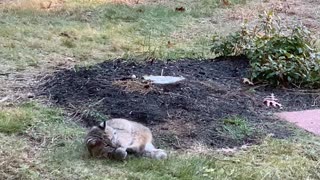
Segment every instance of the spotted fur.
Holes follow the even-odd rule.
[[[99,126],[95,126],[90,129],[85,138],[85,142],[87,149],[92,157],[101,157],[122,160],[127,156],[126,152],[121,151],[117,150],[113,144],[112,143],[112,138],[115,134],[109,134],[109,131],[106,132],[106,127],[104,122],[103,124]],[[115,133],[111,131],[110,133]]]
[[[153,139],[152,134],[150,129],[143,125],[139,123],[119,118],[111,119],[107,121],[102,122],[99,126],[102,130],[104,128],[105,133],[109,135],[107,136],[109,145],[115,148],[118,153],[126,154],[128,152],[147,157],[155,159],[163,159],[167,158],[167,154],[164,150],[155,148],[152,143]]]

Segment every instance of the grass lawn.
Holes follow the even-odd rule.
[[[15,80],[5,78],[4,74],[17,74],[21,75],[51,72],[57,68],[70,68],[74,65],[86,65],[120,57],[134,58],[138,60],[158,58],[162,59],[197,58],[211,58],[215,57],[209,52],[213,33],[227,34],[240,27],[229,16],[234,10],[243,9],[262,3],[261,1],[229,0],[231,5],[226,6],[218,0],[190,0],[174,2],[167,0],[157,2],[146,0],[138,4],[126,0],[127,4],[116,4],[106,0],[94,0],[90,1],[78,0],[52,0],[51,6],[38,0],[20,0],[6,1],[0,0],[0,81],[8,84],[5,88],[12,88],[7,91],[0,89],[0,92],[10,92],[20,88],[15,86]],[[298,130],[293,138],[280,140],[270,137],[262,140],[261,144],[238,150],[226,149],[222,151],[211,150],[205,147],[199,147],[194,150],[178,151],[171,151],[168,160],[160,161],[132,158],[123,163],[106,160],[98,160],[90,158],[83,146],[83,139],[86,129],[68,117],[63,109],[56,108],[36,100],[25,100],[21,102],[11,102],[0,106],[0,179],[320,179],[320,139]],[[230,129],[235,137],[249,132],[244,127],[245,133],[241,128],[240,132]],[[184,7],[186,11],[176,11],[175,7]],[[0,99],[8,94],[0,93]]]
[[[47,12],[48,11],[41,11],[38,1],[31,3],[27,1],[23,1],[14,5],[10,8],[0,8],[0,15],[1,22],[0,35],[1,48],[0,57],[2,66],[1,71],[10,70],[24,70],[32,67],[36,68],[45,64],[50,63],[61,65],[67,60],[83,64],[95,62],[117,57],[156,58],[204,57],[209,56],[208,52],[211,32],[199,32],[196,37],[192,29],[186,28],[193,26],[198,20],[212,15],[214,9],[220,6],[218,0],[214,1],[208,0],[198,2],[190,0],[190,5],[186,7],[186,12],[175,11],[175,6],[169,7],[162,5],[138,5],[132,6],[121,4],[102,3],[99,1],[66,1],[61,8]],[[238,0],[234,2],[242,2]]]
[[[89,157],[83,145],[83,139],[86,129],[65,118],[62,111],[58,109],[47,108],[35,103],[27,103],[14,108],[4,108],[0,110],[0,120],[4,122],[4,117],[13,117],[4,124],[0,124],[1,134],[1,155],[0,174],[2,178],[7,179],[117,179],[316,179],[320,178],[319,169],[319,160],[320,146],[318,138],[302,133],[294,139],[278,140],[268,137],[259,145],[255,145],[235,152],[223,151],[215,151],[204,148],[196,150],[190,150],[182,152],[171,151],[168,160],[160,161],[145,159],[132,158],[124,163],[105,160],[96,160]],[[29,124],[20,123],[23,119],[27,120]],[[1,130],[10,128],[10,132]]]

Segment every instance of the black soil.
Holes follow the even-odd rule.
[[[254,88],[241,82],[242,78],[246,77],[248,70],[248,61],[243,58],[227,58],[218,60],[205,60],[155,61],[143,63],[121,60],[109,61],[90,67],[59,71],[46,79],[46,83],[40,86],[39,92],[49,98],[58,105],[65,108],[76,117],[80,118],[86,126],[92,126],[105,117],[111,118],[125,118],[142,123],[151,128],[158,144],[174,147],[189,147],[198,142],[214,147],[230,147],[250,143],[256,143],[264,134],[271,133],[280,139],[293,135],[293,130],[280,121],[274,119],[269,116],[272,112],[293,110],[308,109],[319,107],[320,98],[313,94],[281,89],[266,88],[262,86]],[[159,87],[142,83],[140,91],[132,91],[122,86],[114,85],[113,82],[131,82],[130,76],[134,75],[138,78],[134,82],[140,82],[143,75],[160,75],[163,69],[164,75],[184,76],[187,80],[179,85],[171,87]],[[271,93],[275,94],[284,108],[280,110],[275,108],[266,107],[263,103],[263,99]],[[241,117],[244,121],[239,122],[225,119],[236,116]]]

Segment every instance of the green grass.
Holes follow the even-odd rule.
[[[211,56],[209,45],[211,39],[207,36],[213,32],[199,32],[197,35],[193,34],[191,27],[197,27],[198,18],[203,18],[211,16],[215,9],[221,6],[218,0],[212,1],[205,0],[201,1],[188,0],[189,4],[181,3],[177,3],[169,6],[164,5],[142,5],[130,6],[121,4],[101,3],[91,3],[73,0],[67,0],[64,8],[56,11],[41,11],[33,6],[30,8],[17,7],[13,8],[0,7],[0,61],[3,67],[0,71],[8,71],[15,70],[22,71],[31,68],[46,67],[51,64],[59,65],[67,64],[65,61],[71,58],[81,64],[88,64],[118,57],[135,57],[141,59],[149,58],[174,59],[185,57],[206,57]],[[178,12],[173,8],[181,4],[188,9],[184,12]],[[177,31],[186,34],[182,37],[176,36]],[[234,4],[239,3],[244,3],[245,1],[233,0]],[[168,46],[168,40],[172,45]]]
[[[254,132],[253,128],[249,125],[246,119],[242,117],[238,117],[237,116],[233,117],[230,117],[224,120],[223,123],[223,132],[224,134],[232,139],[238,140],[242,140],[249,136]]]
[[[51,165],[47,168],[55,171],[55,176],[63,178],[79,177],[84,178],[90,177],[90,179],[102,179],[106,178],[117,179],[189,179],[267,179],[302,179],[304,178],[315,179],[319,178],[319,158],[315,160],[315,154],[319,155],[319,146],[309,146],[300,144],[299,142],[270,139],[266,139],[261,145],[254,146],[244,151],[240,151],[231,156],[227,156],[214,152],[206,155],[179,153],[173,152],[168,160],[162,161],[149,160],[144,158],[140,159],[134,157],[123,163],[106,160],[95,160],[88,157],[80,142],[73,143],[66,146],[57,148],[50,154],[45,156],[50,157],[45,161]],[[305,148],[316,148],[318,151],[312,156],[305,152]],[[106,173],[100,173],[102,169]]]
[[[190,7],[191,9],[190,14],[193,16],[191,17],[200,18],[211,16],[212,16],[214,12],[213,11],[214,9],[219,7],[223,7],[221,0],[204,0],[200,1],[196,2],[198,3],[194,3],[192,7]],[[245,4],[250,1],[246,0],[229,0],[228,2],[232,3],[231,4],[231,5],[240,4]]]
[[[201,153],[191,152],[180,152],[170,151],[168,160],[159,161],[142,158],[130,157],[130,159],[124,162],[115,162],[110,160],[96,159],[90,157],[83,144],[83,140],[86,129],[75,123],[66,119],[60,109],[45,107],[39,104],[33,103],[28,103],[9,110],[15,114],[25,114],[27,111],[32,120],[27,127],[20,131],[10,134],[0,133],[0,160],[6,164],[0,163],[0,177],[30,179],[185,179],[279,179],[318,179],[320,176],[320,139],[302,132],[292,139],[284,140],[279,140],[271,138],[267,138],[259,145],[255,145],[246,149],[240,150],[227,156],[222,152],[213,151],[209,149]],[[243,119],[237,118],[230,118],[224,123],[240,126],[245,124]],[[20,116],[12,116],[12,120],[20,120]]]
[[[293,142],[281,140],[267,139],[262,145],[254,146],[243,152],[239,152],[231,157],[225,157],[220,160],[220,162],[211,167],[209,166],[204,168],[203,171],[204,175],[213,179],[289,179],[319,179],[320,172],[319,159],[315,160],[311,158],[305,153],[305,148],[308,147],[297,142]]]
[[[7,135],[0,133],[0,178],[3,179],[27,179],[28,177],[28,172],[26,172],[26,168],[31,166],[34,164],[33,160],[28,158],[28,153],[32,154],[31,151],[31,147],[30,142],[26,141],[22,138],[14,135]]]
[[[0,132],[5,133],[14,133],[23,132],[34,120],[34,118],[32,114],[32,109],[28,108],[15,108],[9,107],[11,108],[4,108],[0,109]]]

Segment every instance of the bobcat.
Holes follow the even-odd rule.
[[[118,118],[114,118],[116,119],[111,119],[107,121],[102,122],[99,127],[104,130],[107,135],[107,139],[105,142],[110,146],[116,148],[115,153],[118,154],[124,154],[124,160],[128,153],[132,153],[143,156],[155,159],[163,159],[167,158],[167,154],[164,150],[160,149],[156,149],[152,143],[153,139],[150,129],[136,122],[131,121],[124,119]]]
[[[120,151],[113,147],[107,144],[112,144],[112,138],[114,135],[109,133],[116,133],[109,128],[102,128],[95,126],[93,126],[89,131],[85,138],[85,143],[88,150],[91,156],[97,157],[112,158],[117,160],[121,160],[125,158],[128,154],[126,152]],[[109,129],[106,132],[105,129]]]

